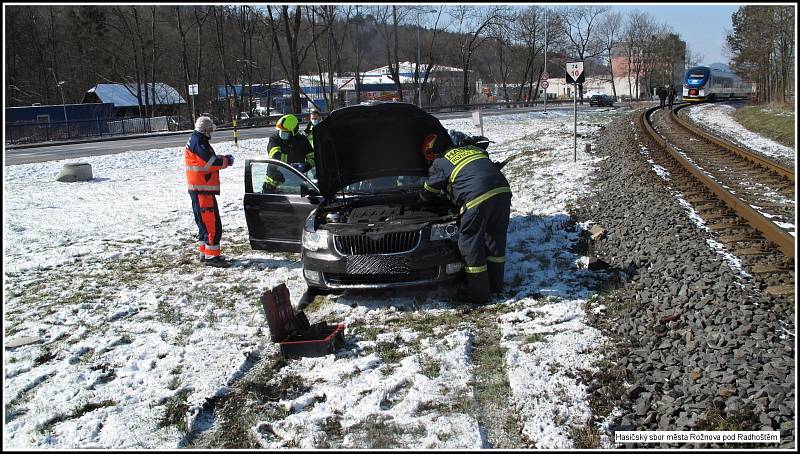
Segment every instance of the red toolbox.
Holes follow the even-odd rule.
[[[266,315],[271,335],[271,340],[279,344],[284,357],[315,357],[328,355],[344,345],[344,338],[343,333],[345,325],[341,323],[331,327],[324,321],[311,325],[303,311],[295,313],[291,304],[289,291],[285,284],[281,284],[264,292],[260,299]]]

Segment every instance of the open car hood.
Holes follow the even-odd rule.
[[[356,182],[373,178],[399,175],[424,176],[428,174],[428,164],[425,159],[422,147],[425,137],[430,134],[447,133],[437,118],[414,105],[406,103],[385,103],[370,106],[360,105],[342,108],[333,111],[314,128],[314,148],[318,185],[322,195],[329,198],[346,186]]]

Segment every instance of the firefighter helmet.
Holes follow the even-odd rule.
[[[430,163],[436,159],[436,155],[434,151],[434,147],[436,142],[437,137],[437,133],[433,133],[426,136],[423,142],[423,153],[427,162]]]
[[[291,114],[287,114],[279,118],[275,125],[276,129],[289,132],[296,135],[299,126],[299,122],[296,116]]]

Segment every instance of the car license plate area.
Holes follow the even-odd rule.
[[[411,270],[408,258],[404,256],[399,256],[387,255],[383,256],[365,255],[352,255],[346,257],[346,274],[372,274],[395,275],[405,275],[410,274]]]

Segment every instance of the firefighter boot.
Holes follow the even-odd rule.
[[[490,259],[487,262],[487,268],[490,291],[493,293],[500,293],[503,291],[504,271],[504,262],[495,262]]]

